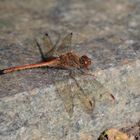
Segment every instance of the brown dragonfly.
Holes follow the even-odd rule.
[[[11,73],[17,71],[28,69],[45,67],[58,68],[62,68],[71,70],[76,69],[80,70],[83,69],[88,69],[91,64],[91,60],[88,56],[84,55],[80,56],[76,54],[70,50],[71,47],[72,33],[71,33],[64,37],[64,38],[59,46],[55,45],[53,45],[51,40],[48,34],[47,33],[43,36],[42,43],[38,43],[38,42],[39,41],[35,40],[36,45],[37,45],[42,57],[43,61],[44,62],[34,64],[30,64],[21,66],[11,67],[6,69],[0,70],[0,75],[5,74]],[[70,75],[72,79],[73,79],[76,84],[75,84],[79,89],[78,93],[77,91],[77,96],[81,103],[84,109],[87,113],[92,113],[95,105],[95,101],[94,98],[89,97],[81,87],[78,83],[77,81],[71,73]],[[72,92],[71,94],[71,89],[70,89],[66,87],[63,88],[58,86],[57,82],[55,82],[55,83],[58,88],[57,92],[58,91],[60,96],[63,100],[65,105],[66,111],[71,115],[72,115],[74,106]],[[103,87],[98,81],[94,79],[94,85],[97,85],[97,87],[101,88]],[[113,98],[112,94],[111,95]],[[44,53],[45,51],[45,55]]]
[[[70,33],[63,39],[62,44],[58,47],[53,47],[52,42],[48,34],[45,34],[44,38],[43,39],[43,47],[47,47],[47,53],[45,57],[42,51],[38,42],[36,40],[36,43],[39,48],[41,54],[44,61],[44,62],[33,64],[29,64],[21,66],[12,67],[1,70],[0,71],[0,75],[9,73],[22,70],[35,68],[44,67],[54,67],[67,68],[65,69],[72,68],[83,68],[88,69],[88,68],[91,64],[91,60],[88,56],[84,55],[83,56],[79,56],[76,54],[68,50],[70,47],[72,37],[72,33]],[[55,54],[58,57],[54,57]]]

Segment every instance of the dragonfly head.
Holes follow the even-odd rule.
[[[92,65],[91,64],[91,59],[85,55],[83,55],[82,57],[81,55],[80,62],[81,68],[85,68],[88,69],[88,66]]]

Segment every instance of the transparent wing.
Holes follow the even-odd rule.
[[[37,41],[35,38],[35,44],[38,48],[42,58],[42,60],[46,61],[47,59],[48,61],[48,58],[52,57],[54,53],[54,48],[51,40],[48,34],[47,33],[45,34],[44,35],[42,39],[40,37]]]
[[[42,60],[45,61],[46,60],[45,55],[43,52],[41,47],[37,40],[35,39],[34,47],[35,46],[37,46],[41,56]]]
[[[81,107],[83,108],[86,113],[91,114],[92,114],[95,107],[95,99],[104,101],[108,103],[109,103],[108,100],[109,99],[113,101],[114,99],[114,97],[111,92],[107,89],[98,81],[90,75],[84,75],[79,72],[74,72],[72,76],[71,76],[74,80],[79,90],[77,90],[76,94],[78,99],[79,99],[81,103]]]
[[[42,50],[46,57],[52,56],[53,54],[53,50],[52,52],[53,48],[54,50],[52,42],[48,34],[46,33],[43,37],[43,42],[42,46],[43,46]]]
[[[72,37],[72,33],[69,34],[65,37],[64,38],[61,43],[55,50],[56,54],[60,55],[68,52],[71,51],[71,43]]]
[[[61,83],[57,81],[56,83],[55,81],[55,85],[57,89],[57,91],[64,104],[66,111],[66,113],[67,111],[70,117],[71,117],[73,113],[74,104],[73,101],[73,97],[71,89],[71,86],[66,84],[66,81],[64,82],[61,81]]]
[[[55,55],[60,56],[60,55],[70,51],[71,49],[71,43],[72,37],[72,33],[68,34],[62,41],[62,43],[58,46],[54,45],[56,46],[53,46],[51,39],[47,33],[43,36],[43,40],[41,44],[36,41],[36,44],[39,49],[41,55],[43,60],[48,60],[46,59]]]
[[[79,101],[80,99],[81,105],[86,113],[91,114],[92,114],[95,107],[95,101],[93,97],[91,98],[90,96],[86,95],[85,91],[80,87],[79,87],[78,83],[77,85],[79,88],[79,92],[78,90],[77,94]]]
[[[92,114],[93,111],[95,106],[95,101],[93,97],[88,96],[88,95],[80,85],[78,82],[78,81],[74,76],[72,72],[70,75],[73,80],[74,80],[77,87],[77,89],[80,89],[76,91],[76,94],[81,103],[81,105],[86,113],[91,114]]]

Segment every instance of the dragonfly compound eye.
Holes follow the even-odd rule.
[[[80,59],[81,68],[82,67],[88,68],[89,65],[91,65],[91,59],[85,55],[83,55]]]

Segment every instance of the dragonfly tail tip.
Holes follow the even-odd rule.
[[[0,70],[0,75],[6,74],[4,72],[4,70]]]

